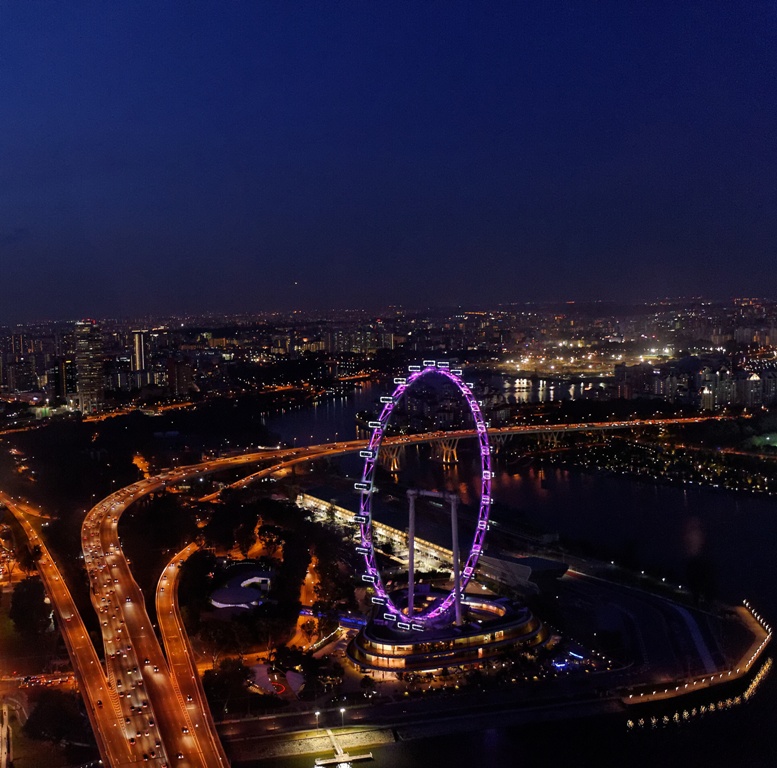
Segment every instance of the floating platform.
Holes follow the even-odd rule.
[[[343,753],[330,758],[315,758],[315,766],[322,766],[344,764],[362,760],[370,760],[374,757],[371,752],[358,755],[351,755],[347,753]]]

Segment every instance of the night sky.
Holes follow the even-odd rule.
[[[163,313],[449,305],[493,306],[501,302],[751,295],[777,298],[777,3],[752,0],[650,3],[537,0],[504,2],[259,2],[52,2],[0,0],[0,322]]]

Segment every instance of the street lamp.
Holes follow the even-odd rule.
[[[319,728],[319,721],[320,711],[315,711],[316,722],[316,726],[318,730]]]
[[[341,727],[344,727],[344,716],[345,708],[340,708],[341,720]]]

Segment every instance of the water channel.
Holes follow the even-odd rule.
[[[556,533],[582,547],[596,548],[614,558],[629,558],[650,574],[680,583],[684,577],[689,559],[703,557],[710,563],[720,597],[733,604],[746,598],[772,622],[777,621],[777,592],[773,567],[777,554],[777,499],[696,486],[669,486],[605,472],[534,466],[519,469],[499,465],[492,492],[503,516]],[[777,761],[777,682],[772,674],[753,699],[741,707],[676,726],[628,733],[623,718],[554,722],[519,728],[499,728],[398,743],[374,749],[374,766],[498,766],[563,761],[571,766],[762,766]],[[290,443],[302,444],[355,437],[354,415],[385,393],[379,385],[367,385],[352,396],[267,417],[267,426]],[[282,768],[300,768],[312,765],[311,757],[272,761]],[[467,493],[470,479],[466,466],[448,480]]]

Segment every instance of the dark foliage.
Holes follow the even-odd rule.
[[[50,624],[51,608],[45,601],[45,593],[42,582],[37,577],[29,577],[17,583],[12,596],[10,611],[9,615],[14,624],[16,631],[25,636],[32,637],[43,633]]]
[[[87,719],[80,709],[80,700],[76,694],[64,692],[56,689],[42,689],[36,704],[23,728],[24,733],[30,738],[55,742],[70,741],[90,744],[93,740],[93,736]]]

